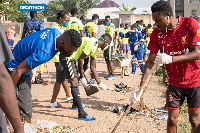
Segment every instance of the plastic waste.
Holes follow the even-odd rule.
[[[168,118],[168,116],[166,115],[160,115],[160,117],[159,115],[157,119],[160,120],[167,120]]]
[[[44,129],[44,128],[47,129],[53,129],[54,127],[59,125],[59,124],[53,121],[41,120],[37,120],[37,125],[39,128]]]
[[[27,123],[25,123],[24,126],[24,132],[27,133],[37,133],[38,131],[36,127],[31,124]]]

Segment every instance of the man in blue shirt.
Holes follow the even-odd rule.
[[[34,32],[43,30],[44,28],[42,21],[39,21],[37,18],[37,12],[35,11],[30,11],[31,20],[28,21],[24,23],[23,31],[22,35],[21,39],[22,38]],[[31,78],[32,82],[33,82],[37,83],[36,79],[37,80],[40,82],[44,82],[44,81],[41,77],[41,75],[43,72],[45,64],[41,64],[39,67],[39,73],[37,77],[38,78],[35,78],[36,72],[36,68],[32,70],[32,80]]]
[[[44,29],[44,27],[42,21],[39,21],[37,18],[37,12],[35,11],[30,11],[31,20],[30,20],[26,22],[24,22],[24,24],[22,36],[21,38],[25,37],[25,34],[27,30],[29,30],[40,31]]]
[[[60,31],[54,28],[46,28],[46,29],[31,34],[25,37],[19,41],[16,45],[13,50],[13,54],[15,59],[7,62],[6,66],[11,73],[11,77],[18,90],[18,104],[21,112],[20,112],[26,122],[31,123],[32,111],[31,90],[31,83],[30,74],[29,76],[30,71],[41,64],[46,62],[52,59],[58,51],[64,56],[67,57],[71,56],[74,51],[76,51],[81,44],[82,42],[80,34],[77,31],[73,30],[69,30],[65,32],[61,35]]]

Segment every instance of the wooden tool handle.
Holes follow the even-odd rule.
[[[139,95],[139,94],[143,92],[142,91],[145,86],[149,80],[149,79],[154,71],[156,70],[157,66],[157,64],[154,64],[154,65],[150,71],[149,72],[145,80],[142,84],[139,90],[136,95],[137,99]]]
[[[150,78],[152,73],[156,70],[157,66],[157,64],[154,64],[154,65],[148,74],[145,80],[141,86],[137,94],[136,95],[137,98],[141,92],[142,94],[142,90],[144,87],[148,82],[149,78]],[[127,114],[130,109],[133,105],[134,104],[132,101],[131,103],[128,107],[119,121],[114,128],[111,133],[115,133],[115,132],[117,128],[120,124],[124,118]]]

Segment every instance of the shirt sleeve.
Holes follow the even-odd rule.
[[[83,31],[83,26],[84,26],[80,20],[78,24],[79,24],[79,31]]]
[[[27,31],[28,29],[27,22],[24,22],[23,32]]]
[[[188,23],[190,24],[189,39],[189,45],[200,45],[200,30],[197,22],[194,18],[190,17],[189,19],[188,17]]]
[[[119,36],[123,38],[124,38],[124,34],[121,32],[119,32]]]
[[[131,36],[130,35],[130,32],[128,32],[124,35],[127,37]]]
[[[43,21],[42,23],[40,20],[39,27],[40,27],[40,31],[44,29]]]
[[[92,52],[91,56],[96,59],[98,52],[98,47],[97,49],[93,54]]]
[[[153,54],[157,54],[159,50],[158,44],[157,41],[158,33],[157,35],[156,30],[154,30],[151,35],[150,37],[150,41],[148,46],[148,50],[150,50],[150,53]]]
[[[143,39],[144,39],[143,34],[140,32],[138,32],[138,40]]]
[[[32,54],[32,55],[27,58],[26,57],[26,61],[28,65],[31,69],[33,69],[41,64],[42,64],[50,60],[48,57],[48,55],[45,51],[38,49],[36,49]]]
[[[95,25],[93,31],[96,35],[98,32],[98,27],[99,26]]]
[[[91,42],[87,42],[84,48],[83,47],[83,51],[88,57],[92,52]]]

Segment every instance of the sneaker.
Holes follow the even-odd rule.
[[[109,73],[108,75],[103,78],[107,78],[106,79],[111,76]]]
[[[115,80],[117,78],[115,76],[111,75],[107,78],[105,79],[110,80]]]
[[[129,76],[131,74],[127,71],[125,71],[124,74],[124,76]]]
[[[90,81],[91,84],[94,84],[96,80],[93,78],[91,78]]]
[[[50,103],[50,108],[62,108],[63,106],[58,102],[53,102],[55,103]]]
[[[132,76],[136,74],[135,73],[132,73],[128,76]]]
[[[65,102],[69,102],[73,100],[72,94],[70,97],[67,97],[67,101]]]

